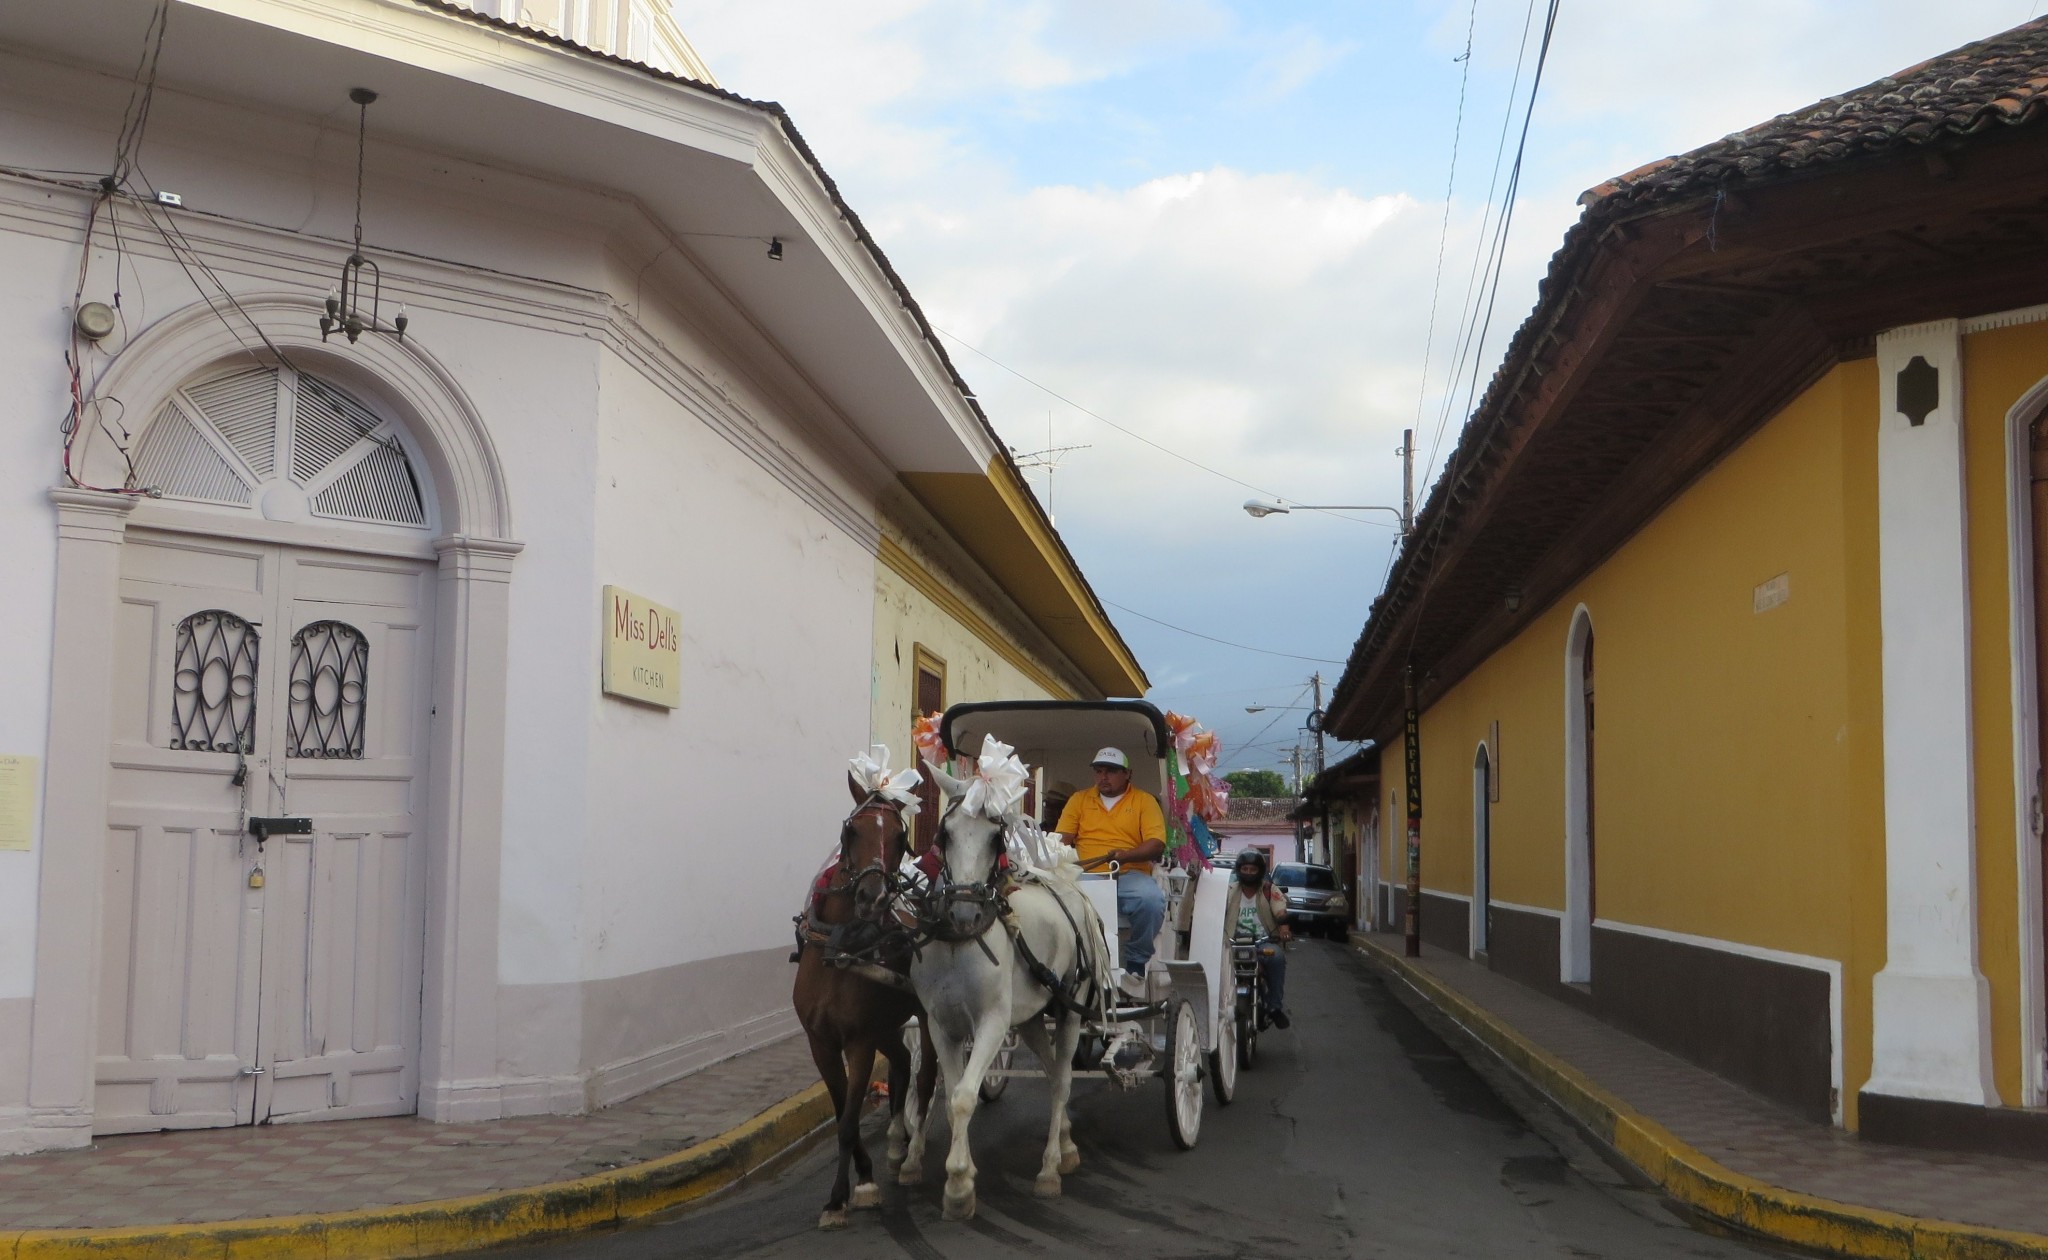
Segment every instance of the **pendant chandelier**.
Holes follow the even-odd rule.
[[[376,91],[359,87],[350,91],[350,99],[360,107],[353,249],[342,266],[339,282],[329,290],[319,322],[322,341],[338,331],[352,344],[365,332],[377,332],[403,339],[409,320],[403,303],[388,325],[381,320],[381,269],[362,252],[362,203],[368,105],[377,99]]]

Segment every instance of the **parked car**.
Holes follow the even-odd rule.
[[[1348,933],[1349,909],[1348,900],[1341,891],[1334,870],[1327,866],[1298,863],[1281,863],[1274,867],[1273,882],[1285,892],[1288,924],[1343,940]]]

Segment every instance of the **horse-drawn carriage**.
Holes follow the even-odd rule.
[[[1241,1063],[1233,972],[1224,923],[1225,880],[1199,877],[1204,862],[1186,834],[1190,818],[1219,809],[1228,790],[1212,775],[1216,741],[1185,720],[1142,702],[1016,701],[958,704],[937,723],[921,722],[920,753],[947,799],[935,842],[920,855],[907,852],[917,774],[887,770],[887,752],[855,759],[851,781],[857,806],[842,828],[838,858],[821,874],[799,923],[795,1003],[840,1116],[841,1170],[820,1225],[844,1225],[846,1207],[874,1207],[880,1198],[859,1133],[859,1089],[879,1053],[888,1059],[892,1108],[890,1154],[905,1185],[921,1180],[927,1126],[916,1102],[934,1088],[933,1063],[912,1075],[912,1052],[923,1044],[944,1072],[951,1131],[944,1205],[948,1218],[975,1213],[975,1169],[966,1134],[976,1107],[1015,1075],[1045,1076],[1051,1097],[1051,1122],[1036,1190],[1054,1196],[1081,1161],[1066,1110],[1075,1074],[1097,1072],[1124,1089],[1160,1081],[1171,1138],[1185,1150],[1199,1140],[1206,1089],[1230,1103]],[[1086,869],[1074,851],[1046,834],[1038,816],[1060,793],[1087,779],[1098,749],[1125,750],[1133,783],[1166,806],[1167,855],[1148,875],[1165,886],[1167,910],[1144,975],[1125,979],[1119,967],[1117,869]],[[1034,1051],[1040,1070],[1016,1068],[1009,1052],[1019,1043]],[[906,1043],[902,1035],[909,1010],[921,1010],[923,1027]]]
[[[1165,890],[1168,908],[1139,1000],[1124,994],[1116,941],[1104,941],[1111,974],[1104,979],[1114,1000],[1100,1023],[1085,1028],[1074,1066],[1083,1071],[1101,1070],[1108,1081],[1129,1088],[1151,1078],[1162,1082],[1169,1133],[1179,1147],[1192,1149],[1200,1136],[1206,1082],[1221,1105],[1233,1101],[1239,1064],[1232,967],[1222,914],[1227,881],[1185,866],[1160,863],[1153,870]],[[1165,714],[1144,701],[997,701],[959,704],[947,711],[938,732],[948,748],[975,749],[991,736],[1013,748],[1034,778],[1029,804],[1050,831],[1066,794],[1090,778],[1090,757],[1105,746],[1123,749],[1131,758],[1132,785],[1166,802],[1177,767]],[[1118,931],[1115,869],[1085,873],[1080,883],[1105,930]],[[1042,1068],[1018,1067],[1001,1053],[987,1080],[1043,1076]],[[1179,835],[1169,835],[1168,859],[1190,852]],[[1115,1043],[1124,1047],[1122,1066],[1106,1050]],[[1168,811],[1169,831],[1177,830],[1178,820]]]

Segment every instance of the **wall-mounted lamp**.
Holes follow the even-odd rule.
[[[350,99],[359,106],[358,162],[356,176],[356,206],[352,251],[342,266],[339,282],[327,294],[319,326],[323,342],[334,332],[342,332],[350,343],[356,342],[364,331],[386,333],[403,339],[410,318],[403,304],[388,327],[381,322],[381,269],[362,253],[362,202],[368,105],[378,99],[376,91],[359,87],[350,91]],[[368,306],[364,308],[366,285]]]
[[[767,252],[767,256],[770,260],[779,261],[784,258],[784,249],[779,237],[772,237]]]
[[[1504,596],[1504,603],[1506,611],[1511,614],[1519,610],[1522,600],[1522,593],[1518,587],[1509,587]]]

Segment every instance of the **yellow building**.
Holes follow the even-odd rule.
[[[884,497],[875,585],[870,738],[891,748],[897,765],[915,764],[910,732],[917,716],[963,702],[1005,699],[1099,699],[1142,695],[1150,683],[1013,465],[998,458],[984,478],[968,474],[908,474],[904,486]],[[929,807],[918,818],[921,840],[928,840],[938,818],[935,786],[925,785]]]
[[[2048,74],[2048,22],[2037,22],[1590,190],[1541,293],[1409,538],[1331,704],[1330,731],[1380,741],[1376,920],[1399,925],[1405,864],[1404,684],[1416,687],[1421,761],[1421,918],[1426,941],[1469,955],[1812,1115],[1882,1138],[2047,1149],[2044,992],[2039,566],[2048,562],[2037,462],[2048,427],[2048,141],[2036,88]]]

